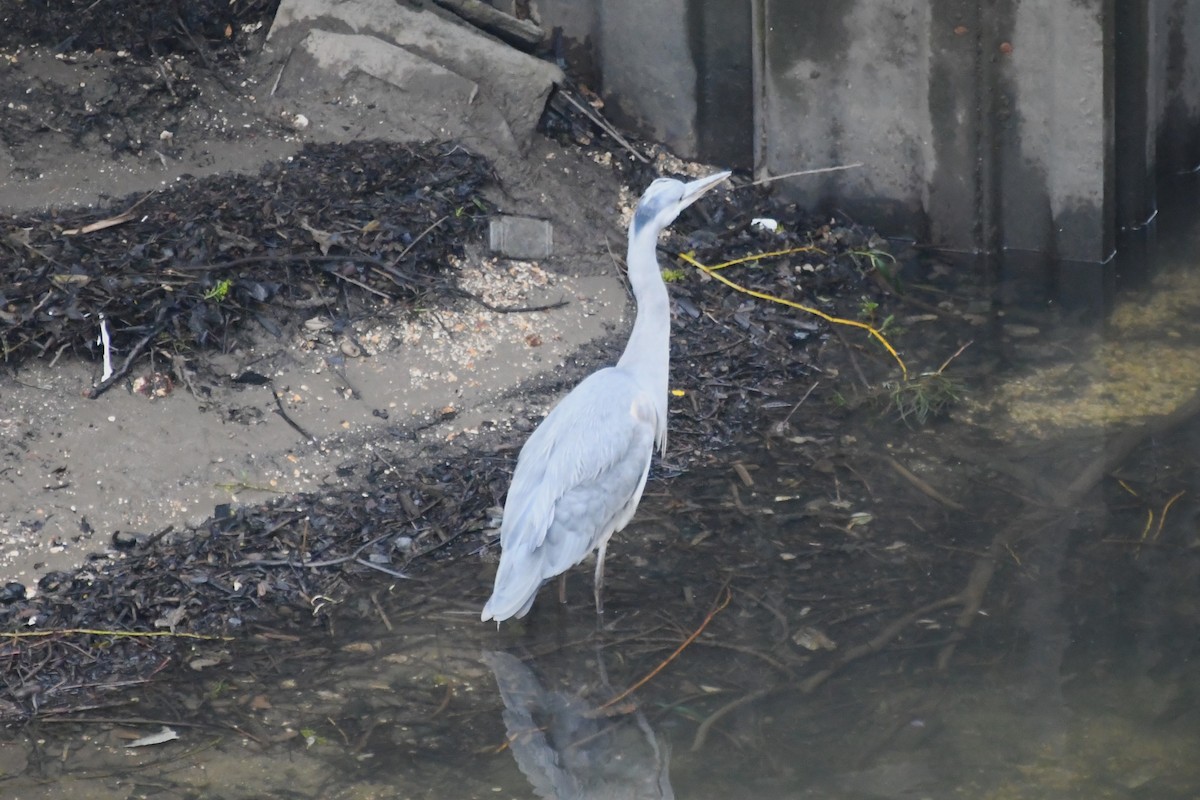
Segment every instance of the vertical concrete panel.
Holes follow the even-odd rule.
[[[564,36],[575,40],[582,41],[591,39],[598,26],[597,0],[532,0],[531,8],[542,24],[554,28],[561,28]]]
[[[558,43],[561,49],[555,56],[563,58],[570,67],[572,74],[592,87],[601,84],[598,47],[596,36],[599,26],[597,5],[601,0],[531,0],[530,7],[535,18],[548,30],[558,29],[562,32]]]
[[[1161,126],[1165,117],[1168,98],[1168,68],[1169,56],[1167,44],[1172,18],[1172,9],[1180,0],[1149,0],[1146,14],[1147,20],[1147,41],[1142,45],[1147,51],[1147,62],[1148,82],[1152,88],[1147,100],[1149,118],[1148,123],[1151,133],[1156,132]],[[1118,38],[1118,45],[1124,40]]]
[[[1019,0],[1015,5],[1011,53],[1004,55],[1003,81],[1013,87],[1012,110],[1015,126],[1008,129],[1018,152],[1017,163],[1005,164],[1005,246],[1029,250],[1049,250],[1064,259],[1099,262],[1109,259],[1113,246],[1108,206],[1112,112],[1107,106],[1112,95],[1105,59],[1106,0],[1075,0],[1069,4],[1052,0]],[[1025,199],[1038,193],[1038,184],[1043,183],[1052,229],[1044,232],[1036,223],[1039,211]]]
[[[755,110],[751,60],[753,51],[751,3],[725,0],[695,0],[689,4],[689,29],[697,76],[697,153],[700,159],[732,168],[752,169],[754,162],[753,134]]]
[[[814,4],[775,0],[762,0],[762,103],[757,137],[761,144],[759,169],[772,174],[861,161],[864,167],[851,171],[796,179],[786,185],[787,193],[812,206],[832,197],[853,216],[861,214],[891,233],[923,228],[928,176],[934,165],[928,109],[930,0],[861,0]]]
[[[1158,229],[1157,128],[1162,100],[1166,60],[1165,49],[1151,46],[1165,29],[1166,22],[1163,3],[1152,1],[1135,3],[1117,2],[1114,11],[1114,143],[1113,156],[1115,176],[1113,198],[1117,253],[1114,270],[1128,285],[1145,277],[1146,265],[1150,263]]]
[[[1160,0],[1155,4],[1166,19],[1165,29],[1153,46],[1165,52],[1165,80],[1158,150],[1161,172],[1168,174],[1200,166],[1200,85],[1200,0]]]
[[[984,22],[988,34],[981,41],[981,57],[993,62],[988,80],[975,89],[990,106],[993,145],[979,155],[995,160],[998,238],[995,244],[1007,249],[1039,251],[1053,245],[1053,215],[1049,194],[1048,155],[1050,151],[1054,112],[1053,70],[1057,43],[1050,10],[1035,3],[1015,1],[993,7]]]
[[[599,46],[606,111],[611,118],[667,145],[681,156],[695,157],[697,150],[696,124],[697,88],[695,62],[690,47],[687,10],[688,0],[606,0],[599,7]]]
[[[806,7],[777,0],[757,0],[756,39],[759,91],[759,113],[756,121],[757,165],[761,175],[779,174],[797,169],[797,164],[824,165],[841,161],[841,124],[834,100],[844,60],[839,45],[848,38],[843,22],[844,9],[851,4],[818,4]],[[820,186],[814,182],[788,184],[789,194],[808,204],[816,202],[821,194]]]
[[[616,0],[534,0],[533,7],[544,26],[561,28],[565,52],[572,71],[604,96],[609,105],[606,114],[644,136],[666,142],[677,154],[735,168],[752,169],[754,161],[753,136],[755,107],[752,62],[752,3],[722,0],[657,0],[653,3]]]
[[[753,107],[753,162],[761,177],[814,167],[862,161],[860,170],[777,182],[779,192],[810,207],[836,208],[891,235],[910,236],[946,250],[982,255],[983,275],[1018,279],[1012,285],[1089,298],[1105,293],[1117,229],[1133,230],[1153,215],[1164,178],[1200,166],[1200,0],[841,0],[834,2],[695,0],[536,0],[548,25],[555,15],[593,15],[587,27],[599,53],[610,116],[688,156],[707,154],[732,165],[747,162],[746,119]],[[740,52],[750,35],[752,58]]]
[[[984,187],[990,174],[990,162],[980,158],[990,114],[975,88],[981,83],[982,64],[979,55],[984,32],[984,24],[977,0],[931,0],[930,67],[927,87],[931,132],[932,168],[926,178],[926,212],[928,216],[928,229],[922,238],[949,250],[970,254],[987,248],[994,223],[985,205]]]
[[[772,174],[833,163],[864,162],[864,169],[787,184],[786,192],[810,206],[836,196],[839,206],[893,234],[902,231],[928,237],[936,245],[959,250],[1002,248],[1043,252],[1078,261],[1104,261],[1113,249],[1111,209],[1112,67],[1110,62],[1111,0],[1013,0],[983,3],[978,0],[892,0],[814,4],[761,0],[761,101],[758,133],[760,170]]]
[[[1156,212],[1155,157],[1157,108],[1161,102],[1158,97],[1157,82],[1163,74],[1163,65],[1154,62],[1148,43],[1156,36],[1157,22],[1148,3],[1117,3],[1115,10],[1114,85],[1116,107],[1114,117],[1114,156],[1116,175],[1115,216],[1118,232],[1140,230],[1148,224]]]

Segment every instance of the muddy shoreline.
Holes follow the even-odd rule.
[[[481,162],[460,145],[319,140],[303,147],[303,133],[271,119],[252,95],[268,70],[177,55],[170,62],[132,52],[64,53],[17,48],[0,78],[0,90],[16,99],[33,85],[44,108],[6,117],[0,139],[42,148],[35,163],[16,148],[4,203],[23,205],[5,217],[5,246],[19,279],[8,289],[4,431],[4,625],[10,630],[59,631],[55,636],[13,639],[1,713],[8,721],[93,705],[113,689],[181,661],[190,636],[237,635],[248,626],[274,625],[356,597],[373,581],[425,581],[449,564],[479,561],[454,577],[454,595],[469,598],[488,584],[497,517],[516,450],[557,396],[619,352],[632,311],[618,271],[625,222],[638,192],[656,172],[702,172],[661,152],[649,167],[597,131],[576,143],[586,119],[546,127],[559,138],[538,138],[514,163]],[[779,419],[818,379],[829,326],[776,305],[751,302],[670,257],[686,251],[711,262],[770,249],[791,249],[798,256],[745,279],[758,289],[808,302],[811,296],[848,317],[887,301],[860,253],[884,252],[869,231],[772,205],[763,191],[741,186],[698,207],[662,245],[675,308],[670,451],[653,469],[652,484],[720,459],[723,446]],[[481,222],[505,210],[542,214],[555,224],[556,254],[540,264],[505,260],[487,254]],[[779,217],[778,233],[750,226],[764,212]],[[867,349],[868,370],[889,370],[886,357]],[[114,375],[103,375],[104,349],[116,354]],[[781,436],[802,418],[790,414],[774,429]],[[114,124],[133,138],[114,143]]]

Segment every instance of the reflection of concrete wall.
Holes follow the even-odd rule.
[[[780,182],[781,191],[808,205],[836,207],[887,232],[961,252],[1027,252],[1084,264],[1108,261],[1119,229],[1136,229],[1153,215],[1159,178],[1200,163],[1200,0],[840,0],[833,2],[694,0],[536,0],[546,25],[559,16],[595,17],[594,40],[611,113],[686,155],[740,166],[749,160],[762,176],[861,160],[860,170]]]

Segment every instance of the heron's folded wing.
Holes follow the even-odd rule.
[[[649,461],[655,429],[653,402],[625,372],[610,368],[590,375],[558,404],[535,431],[521,451],[507,499],[501,535],[502,547],[539,548],[553,523],[559,501],[577,489],[586,493],[574,498],[574,505],[600,504],[607,507],[605,487],[610,487],[613,497],[624,492],[620,506],[637,487]]]
[[[652,399],[622,370],[608,369],[591,375],[557,405],[522,448],[507,499],[501,529],[501,557],[492,597],[484,607],[483,618],[505,619],[526,613],[541,583],[580,562],[601,540],[627,521],[642,489],[652,453],[657,418]]]

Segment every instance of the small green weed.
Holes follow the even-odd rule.
[[[872,248],[861,250],[852,250],[847,253],[860,269],[864,268],[863,261],[872,269],[877,270],[887,283],[894,288],[898,288],[897,277],[893,268],[897,261],[893,255],[883,250]]]
[[[952,405],[962,399],[963,389],[959,383],[942,372],[938,371],[921,374],[909,380],[890,382],[883,386],[887,391],[887,408],[895,412],[900,420],[909,425],[914,424],[918,427],[925,425],[928,420],[943,413]]]
[[[229,279],[223,279],[217,282],[215,286],[203,295],[203,300],[214,300],[219,303],[225,300],[232,286],[232,281]]]

